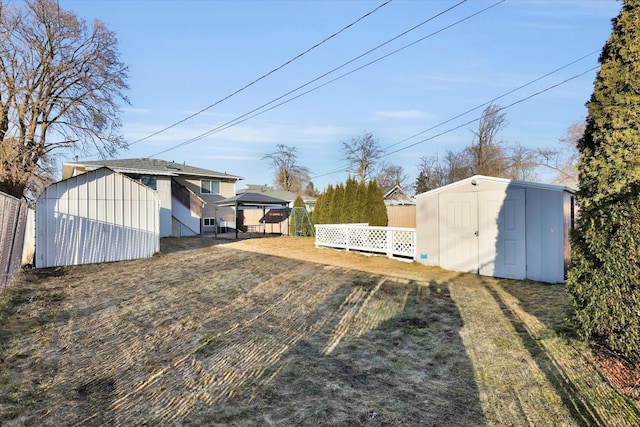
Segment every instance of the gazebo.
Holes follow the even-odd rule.
[[[290,203],[284,200],[258,193],[243,193],[241,194],[215,202],[216,207],[234,207],[236,224],[235,231],[235,237],[238,238],[237,215],[238,209],[245,207],[262,208],[264,217],[267,209],[286,209]],[[217,236],[217,226],[216,228],[216,238]],[[266,234],[266,229],[262,231]]]

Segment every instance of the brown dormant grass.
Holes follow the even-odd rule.
[[[562,286],[503,280],[461,274],[383,258],[315,248],[311,239],[279,237],[232,242],[203,238],[162,240],[162,254],[143,260],[25,272],[0,298],[0,425],[164,425],[393,426],[436,425],[459,426],[498,425],[631,425],[639,423],[639,404],[615,392],[600,376],[587,349],[575,339],[566,320],[567,298]]]

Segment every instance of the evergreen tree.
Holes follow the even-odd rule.
[[[587,123],[583,137],[577,142],[580,153],[578,165],[580,218],[578,227],[572,235],[572,264],[568,275],[567,288],[573,299],[577,324],[583,337],[603,346],[637,364],[640,360],[640,114],[640,0],[624,0],[621,12],[613,22],[613,31],[600,56],[600,67],[588,107]]]
[[[368,198],[367,185],[362,183],[358,182],[355,198],[354,207],[354,216],[353,223],[368,223]]]
[[[349,177],[346,182],[343,203],[341,209],[340,223],[352,223],[356,222],[357,216],[357,200],[358,182],[353,178]]]
[[[316,203],[312,215],[312,221],[316,224],[326,224],[330,223],[329,219],[330,205],[333,195],[334,190],[332,185],[330,184],[327,188],[325,192],[320,195],[316,200]]]
[[[370,226],[386,226],[388,221],[386,206],[384,202],[382,191],[380,187],[375,180],[369,182],[367,189],[367,204],[366,211],[368,215],[368,222]]]
[[[331,200],[329,212],[329,224],[339,224],[341,219],[342,207],[344,203],[344,198],[345,188],[343,184],[340,184],[335,187]]]

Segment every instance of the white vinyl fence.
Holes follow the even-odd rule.
[[[315,224],[316,235],[315,246],[339,248],[350,250],[386,254],[389,258],[398,257],[415,259],[416,249],[416,232],[414,228],[380,227],[345,224]]]

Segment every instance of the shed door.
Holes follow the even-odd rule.
[[[477,195],[476,191],[471,193],[439,194],[439,230],[440,252],[440,266],[448,270],[478,273],[479,258],[478,232],[478,218]]]
[[[440,266],[448,270],[477,273],[489,276],[518,279],[524,279],[526,275],[525,197],[525,191],[521,189],[508,189],[505,197],[505,191],[491,191],[444,194],[439,195],[439,220]]]
[[[480,193],[478,205],[479,209],[479,273],[483,275],[505,278],[522,279],[526,278],[526,247],[525,224],[525,189],[508,189],[506,195],[504,191],[487,191]]]

